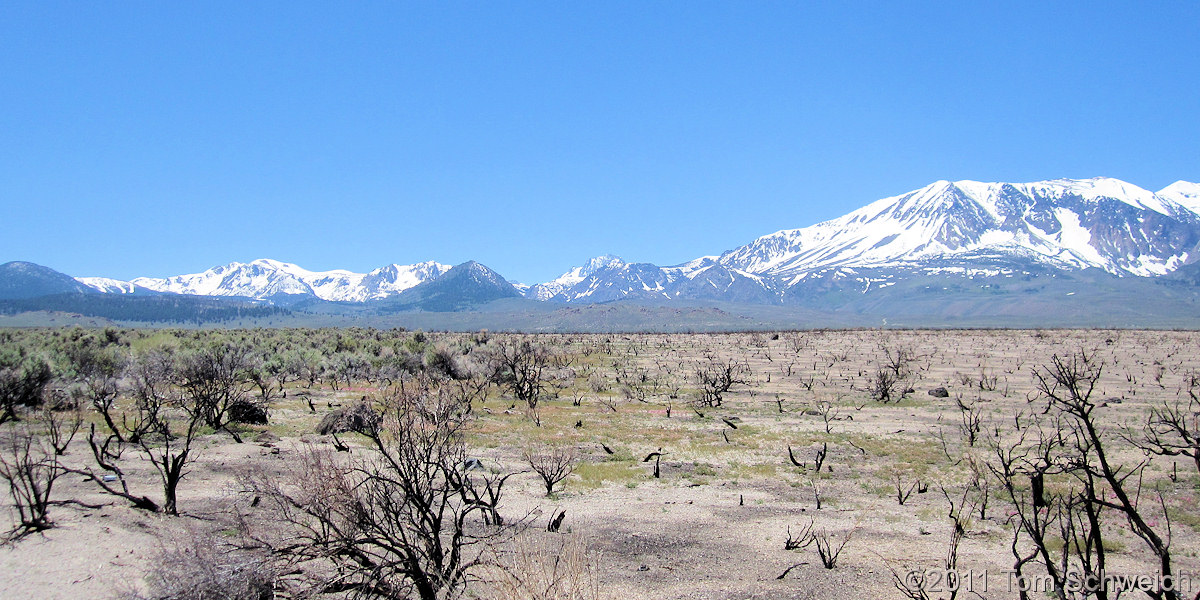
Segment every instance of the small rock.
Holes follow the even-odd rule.
[[[257,435],[254,439],[255,442],[261,444],[267,444],[279,442],[281,438],[269,431],[263,431]]]

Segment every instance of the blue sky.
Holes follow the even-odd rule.
[[[512,280],[542,282],[595,255],[612,252],[632,261],[672,264],[737,246],[775,230],[806,226],[937,180],[1029,181],[1062,177],[1112,176],[1154,190],[1180,179],[1200,181],[1200,3],[885,3],[679,2],[31,3],[5,3],[0,14],[0,260],[30,260],[73,275],[160,276],[199,271],[217,264],[270,257],[317,270],[345,268],[362,272],[392,262],[480,260]]]

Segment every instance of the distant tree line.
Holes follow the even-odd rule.
[[[226,322],[239,319],[260,319],[290,314],[289,310],[273,306],[265,306],[221,299],[183,296],[126,296],[91,294],[60,294],[35,298],[0,300],[0,314],[9,315],[35,311],[50,311],[70,313],[121,321],[157,323],[196,324],[214,322]]]

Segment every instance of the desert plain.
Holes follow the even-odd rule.
[[[480,562],[452,593],[469,598],[779,599],[1101,597],[1094,589],[1043,589],[1050,572],[1154,577],[1159,588],[1126,591],[1122,598],[1160,595],[1164,563],[1187,599],[1200,595],[1200,474],[1196,457],[1200,334],[1188,331],[1090,330],[829,330],[702,334],[571,334],[431,333],[363,330],[189,331],[59,329],[4,331],[6,350],[17,355],[45,351],[55,374],[41,394],[79,405],[81,428],[58,457],[45,528],[23,529],[12,496],[3,496],[12,532],[0,550],[0,598],[214,598],[178,594],[165,579],[217,581],[240,554],[268,574],[267,597],[382,597],[383,590],[313,588],[311,572],[344,575],[345,564],[278,556],[253,542],[252,524],[281,516],[268,499],[247,483],[257,477],[285,477],[316,453],[341,466],[377,459],[373,440],[350,424],[335,434],[317,432],[357,406],[376,407],[402,386],[410,396],[450,389],[467,404],[455,433],[466,476],[504,482],[495,510],[503,526],[467,509],[465,530],[483,541],[464,550]],[[71,368],[71,344],[111,348],[131,365],[152,349],[181,354],[217,343],[246,344],[262,365],[295,350],[307,365],[288,367],[281,358],[260,387],[249,374],[235,382],[234,394],[266,409],[266,424],[230,422],[217,429],[197,427],[178,490],[177,515],[166,512],[161,474],[151,462],[167,440],[130,443],[113,459],[130,496],[151,498],[159,510],[140,507],[100,486],[105,473],[88,441],[105,439],[108,425],[91,403],[83,370]],[[531,395],[513,392],[514,369],[494,360],[500,347],[538,350],[537,386]],[[45,438],[45,408],[21,406],[0,429]],[[111,372],[117,427],[137,411],[131,375]],[[549,493],[538,470],[557,459],[566,469]],[[179,440],[183,413],[168,405],[170,437]],[[289,533],[276,529],[274,550]],[[395,598],[418,592],[392,588]],[[187,388],[168,381],[180,398]]]

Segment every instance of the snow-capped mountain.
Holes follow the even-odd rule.
[[[965,278],[1006,278],[1075,273],[1130,280],[1163,276],[1200,262],[1200,184],[1179,181],[1155,193],[1110,177],[1078,180],[1066,179],[1028,183],[937,182],[905,194],[879,200],[836,219],[801,228],[778,231],[716,256],[705,256],[676,266],[630,263],[611,255],[597,257],[549,282],[516,287],[477,262],[460,265],[452,277],[433,286],[451,267],[432,262],[404,266],[391,265],[363,274],[340,270],[313,273],[292,264],[265,259],[225,265],[200,273],[160,279],[140,278],[127,282],[96,278],[78,278],[90,289],[113,293],[144,291],[267,299],[299,295],[334,301],[360,302],[393,297],[429,282],[420,293],[397,299],[397,305],[423,305],[452,306],[451,296],[469,288],[473,297],[503,298],[514,294],[541,301],[588,303],[622,300],[716,300],[743,303],[802,303],[819,295],[871,292],[922,277],[940,278],[951,286]],[[930,289],[945,289],[942,283],[929,283]]]
[[[1200,212],[1200,184],[1183,181],[1178,181],[1157,192],[1158,196],[1175,202],[1186,207],[1195,212]]]
[[[834,220],[804,228],[777,232],[721,255],[719,263],[752,273],[778,276],[797,275],[834,267],[905,267],[929,265],[948,259],[983,257],[1021,258],[1059,269],[1097,268],[1116,275],[1152,276],[1166,274],[1195,257],[1200,235],[1200,215],[1186,204],[1188,185],[1177,184],[1161,196],[1116,179],[1099,178],[1086,180],[1060,180],[1023,184],[940,181],[901,196],[882,199]]]
[[[589,259],[585,265],[573,268],[552,281],[533,285],[522,291],[527,297],[539,300],[548,300],[562,293],[602,269],[625,266],[625,262],[620,258],[609,254]]]
[[[496,300],[507,298],[520,298],[521,294],[518,289],[493,270],[475,261],[469,261],[450,269],[440,276],[424,282],[378,304],[378,309],[384,312],[415,309],[439,312],[454,312]]]
[[[667,297],[666,292],[681,276],[678,269],[665,268],[647,263],[622,263],[613,263],[597,270],[547,299],[556,301],[571,302],[601,302],[624,299],[661,299]]]
[[[1118,276],[1161,276],[1200,258],[1200,185],[1180,181],[1156,193],[1109,177],[1081,180],[1066,179],[1022,184],[940,181],[909,193],[880,200],[836,219],[803,228],[778,231],[716,257],[704,257],[673,267],[634,265],[599,269],[548,298],[568,302],[594,302],[620,298],[709,299],[758,302],[784,301],[815,279],[848,278],[864,290],[914,273],[963,275],[1009,273],[1033,267],[1070,271],[1094,268]],[[869,277],[853,272],[865,269],[875,273]]]
[[[319,272],[309,271],[293,264],[267,259],[261,259],[246,263],[235,262],[213,268],[201,273],[182,275],[166,278],[137,278],[129,282],[100,278],[77,278],[80,282],[99,291],[113,293],[131,293],[139,287],[159,292],[207,296],[232,296],[265,299],[280,295],[310,295],[323,300],[357,302],[388,297],[437,277],[449,270],[450,266],[430,261],[411,265],[388,265],[364,274],[341,270]]]
[[[392,264],[372,271],[363,276],[359,283],[357,292],[344,294],[346,301],[358,301],[388,297],[412,288],[422,283],[435,279],[451,270],[451,266],[430,261],[409,265]]]
[[[773,302],[775,297],[761,277],[735,269],[730,269],[716,262],[717,257],[709,256],[671,267],[662,267],[647,263],[626,263],[609,255],[590,259],[586,266],[573,269],[549,284],[542,284],[541,291],[556,290],[554,294],[544,293],[537,299],[561,302],[603,302],[627,299],[651,300],[694,299],[726,300],[738,302]]]
[[[103,277],[75,277],[76,281],[92,289],[103,293],[120,294],[133,294],[146,290],[130,282]]]

